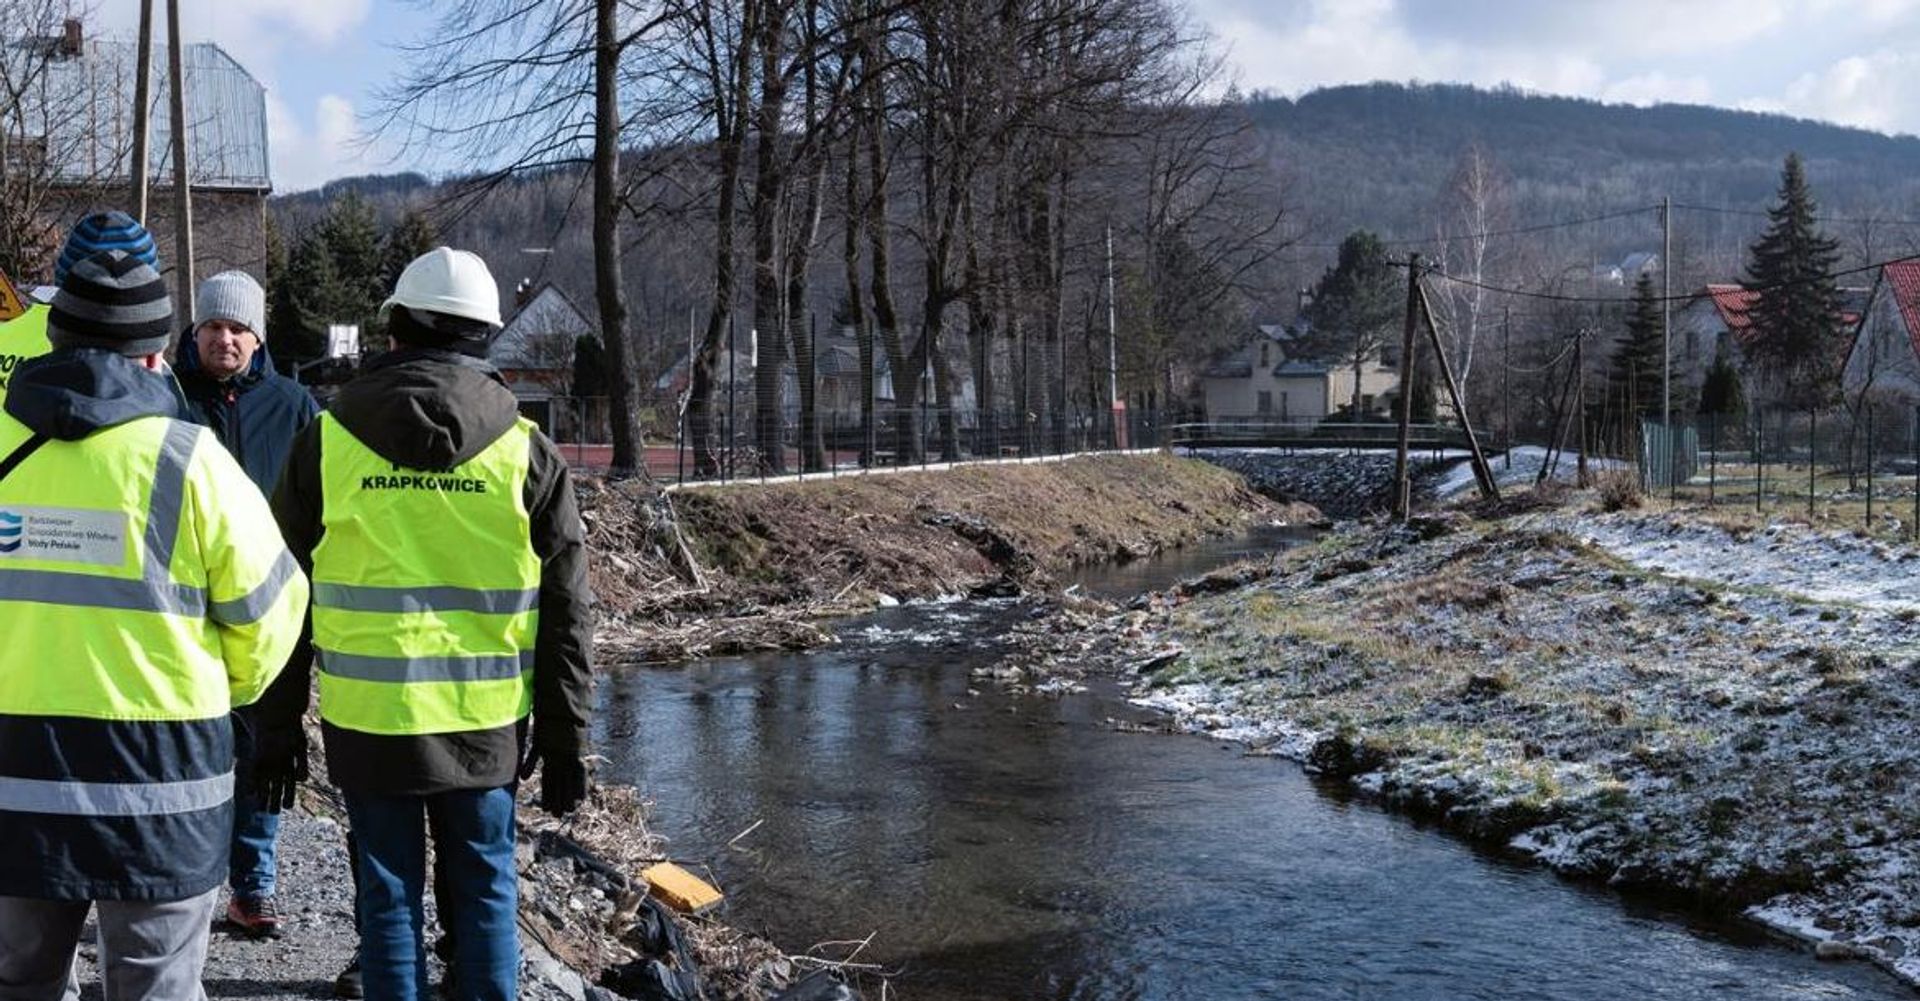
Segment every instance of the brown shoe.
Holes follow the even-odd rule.
[[[230,899],[226,914],[226,921],[244,934],[254,939],[280,938],[280,926],[273,898],[269,896],[256,898],[235,896]]]

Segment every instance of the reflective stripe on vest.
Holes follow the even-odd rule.
[[[329,414],[320,415],[323,534],[313,553],[313,619],[322,719],[344,729],[383,735],[418,735],[485,730],[511,724],[529,714],[540,573],[524,498],[534,425],[522,419],[478,455],[450,471],[425,471],[400,468],[359,441]]]
[[[206,778],[168,782],[120,783],[39,780],[0,776],[0,811],[93,817],[166,815],[196,812],[221,806],[233,797],[235,780],[233,771]]]

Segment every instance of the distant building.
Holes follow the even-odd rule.
[[[520,404],[521,413],[550,431],[572,432],[577,422],[597,427],[603,420],[604,401],[594,406],[592,415],[568,399],[572,394],[576,343],[583,336],[598,336],[594,325],[563,291],[550,282],[521,291],[517,306],[489,348],[488,360],[499,370]],[[555,412],[556,400],[562,412]]]
[[[1219,358],[1202,371],[1200,380],[1208,420],[1216,422],[1247,421],[1294,421],[1313,423],[1350,409],[1356,379],[1352,364],[1309,357],[1300,348],[1305,329],[1300,326],[1260,325],[1244,345]],[[1364,364],[1359,372],[1362,416],[1386,416],[1397,391],[1398,373],[1375,358]]]
[[[1631,286],[1644,274],[1654,274],[1660,269],[1660,255],[1649,252],[1634,252],[1628,254],[1618,263],[1599,264],[1594,267],[1593,276],[1597,283],[1618,286]]]
[[[1676,398],[1694,398],[1717,358],[1725,357],[1735,370],[1750,399],[1761,399],[1766,396],[1765,377],[1752,356],[1753,329],[1748,313],[1760,293],[1732,283],[1709,283],[1671,314],[1673,380],[1676,385],[1687,388],[1684,396],[1676,388]],[[1867,302],[1868,288],[1844,287],[1839,289],[1843,311],[1837,322],[1847,331],[1849,340]]]
[[[1920,261],[1903,261],[1885,265],[1864,309],[1864,321],[1852,343],[1844,374],[1844,388],[1850,398],[1865,394],[1870,399],[1907,408],[1920,403]]]
[[[57,38],[7,38],[0,42],[0,58],[11,67],[46,64],[44,82],[24,104],[20,118],[7,125],[7,139],[40,161],[60,197],[45,202],[46,222],[38,257],[46,262],[42,274],[15,276],[23,281],[50,280],[52,260],[70,222],[86,212],[111,208],[130,210],[131,164],[136,58],[132,42],[85,39],[82,22],[71,18]],[[266,197],[272,192],[264,87],[219,45],[198,42],[182,49],[188,129],[188,174],[192,189],[195,273],[199,278],[234,267],[263,278],[266,258]],[[174,177],[170,130],[166,47],[154,45],[147,226],[154,233],[167,276],[172,279]]]

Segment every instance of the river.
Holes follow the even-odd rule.
[[[1629,900],[1476,847],[1319,786],[1296,766],[1204,738],[1120,732],[1111,720],[1149,720],[1108,685],[1065,698],[1012,694],[969,675],[995,658],[999,636],[1027,610],[1012,603],[963,602],[891,608],[841,625],[842,644],[825,650],[613,671],[603,684],[595,737],[607,780],[631,783],[656,802],[653,822],[681,861],[706,864],[730,896],[728,918],[797,952],[816,942],[872,938],[857,958],[896,971],[889,994],[906,999],[1801,999],[1905,999],[1914,994],[1867,966],[1823,964],[1738,926]],[[1082,585],[1101,594],[1133,594],[1247,554],[1287,545],[1299,536],[1270,531],[1086,574]]]

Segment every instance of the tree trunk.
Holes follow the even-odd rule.
[[[711,83],[716,103],[718,168],[714,252],[714,280],[706,326],[690,368],[687,420],[696,476],[709,477],[720,473],[720,457],[714,438],[714,399],[721,350],[733,350],[729,334],[736,283],[736,236],[738,187],[743,157],[745,109],[748,98],[753,33],[750,16],[728,67],[714,67]]]
[[[646,473],[636,406],[634,363],[626,330],[627,307],[623,288],[618,223],[620,209],[619,146],[620,121],[617,90],[620,49],[616,27],[617,3],[613,0],[596,0],[595,111],[593,218],[595,293],[600,319],[600,331],[607,358],[612,450],[610,477],[617,478]]]
[[[764,473],[784,473],[785,462],[781,400],[789,342],[783,298],[779,254],[778,224],[786,177],[780,157],[780,128],[787,86],[781,70],[781,37],[786,19],[784,9],[769,9],[763,19],[759,51],[761,95],[755,112],[755,175],[751,213],[754,261],[753,271],[755,344],[755,372],[754,440],[758,453],[758,469]]]

